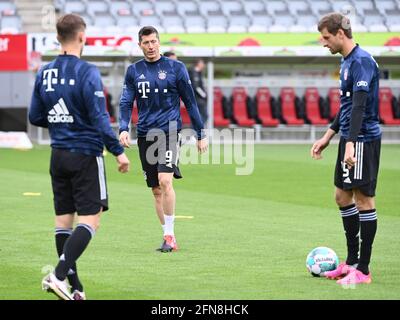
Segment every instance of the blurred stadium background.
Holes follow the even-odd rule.
[[[36,70],[59,54],[54,27],[58,15],[71,12],[82,14],[88,25],[88,38],[83,58],[96,64],[101,70],[113,126],[117,130],[118,102],[127,65],[143,56],[137,45],[137,32],[142,25],[154,25],[160,32],[162,52],[173,50],[189,68],[199,56],[205,59],[207,66],[204,74],[208,95],[209,128],[255,128],[256,143],[278,144],[255,146],[255,172],[249,176],[234,176],[234,165],[204,165],[183,167],[186,180],[175,184],[178,196],[177,215],[195,217],[177,219],[177,231],[182,250],[173,256],[155,255],[154,248],[159,242],[160,228],[153,213],[152,199],[143,182],[136,147],[127,151],[133,165],[130,177],[117,175],[113,158],[106,157],[112,215],[104,215],[104,229],[98,234],[89,251],[80,261],[81,271],[90,298],[109,299],[398,299],[400,284],[398,249],[399,207],[400,105],[400,0],[361,0],[357,1],[309,0],[204,0],[158,1],[60,0],[52,1],[0,0],[0,146],[24,147],[30,143],[15,132],[26,132],[33,143],[44,144],[28,152],[0,149],[0,201],[0,225],[7,226],[0,229],[0,299],[54,299],[39,290],[42,266],[56,261],[53,239],[52,200],[50,179],[48,173],[49,139],[46,131],[27,125],[27,114]],[[309,157],[310,143],[324,132],[339,108],[338,82],[340,58],[321,46],[316,24],[321,15],[337,10],[351,17],[355,41],[372,54],[380,65],[381,75],[379,108],[384,133],[378,199],[379,228],[372,265],[375,276],[372,290],[368,287],[345,291],[334,283],[310,277],[305,270],[305,257],[312,248],[320,245],[332,247],[343,259],[345,248],[341,224],[332,195],[332,180],[336,146],[327,149],[324,161],[314,162]],[[181,109],[184,124],[190,126],[183,105]],[[203,247],[198,251],[199,238]],[[138,117],[134,112],[133,125]],[[92,272],[94,264],[99,272]]]
[[[210,0],[158,1],[60,0],[50,1],[0,0],[1,52],[0,131],[28,131],[32,141],[48,144],[47,132],[27,126],[26,111],[29,103],[35,71],[58,53],[54,27],[56,19],[61,14],[73,12],[82,15],[88,24],[88,40],[84,55],[86,59],[95,63],[101,69],[113,122],[118,118],[118,104],[124,73],[128,65],[142,56],[137,46],[137,31],[144,25],[154,25],[161,33],[162,51],[175,51],[180,59],[189,67],[199,56],[207,61],[207,69],[204,74],[208,93],[208,112],[211,117],[207,127],[246,127],[255,128],[257,142],[309,142],[325,130],[339,108],[338,78],[340,57],[332,54],[320,45],[316,24],[323,14],[334,11],[342,12],[350,17],[356,41],[376,58],[381,70],[380,112],[385,142],[400,143],[400,0],[359,0],[355,1],[311,0]],[[189,119],[182,105],[182,116],[184,124],[189,125]],[[133,124],[137,117],[136,112],[133,117]]]

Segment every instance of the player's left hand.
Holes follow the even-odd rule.
[[[199,153],[203,153],[207,151],[208,147],[208,143],[207,138],[203,138],[202,140],[197,140],[197,148]]]
[[[119,136],[119,140],[121,145],[124,147],[129,148],[130,146],[130,141],[129,143],[130,138],[129,137],[129,133],[126,131],[122,131]]]
[[[345,153],[343,161],[347,164],[348,168],[351,169],[356,163],[355,152],[354,143],[352,142],[347,142],[346,145],[345,149]]]
[[[323,137],[315,142],[312,147],[310,153],[312,158],[316,160],[318,160],[322,159],[322,151],[328,146],[330,141],[327,138]]]
[[[122,173],[125,173],[129,171],[130,166],[130,162],[125,153],[122,153],[122,154],[116,157],[116,158],[118,165],[118,171]]]

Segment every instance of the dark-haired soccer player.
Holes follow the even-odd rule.
[[[164,56],[170,59],[174,60],[178,60],[176,53],[172,51],[167,51],[163,53]]]
[[[322,36],[323,46],[329,48],[332,54],[339,53],[343,56],[341,63],[340,80],[341,105],[340,110],[333,123],[322,138],[314,143],[311,150],[312,158],[321,159],[321,153],[328,145],[333,136],[340,131],[341,135],[335,172],[336,202],[339,207],[343,222],[347,243],[347,260],[340,264],[336,270],[326,273],[326,277],[332,279],[340,279],[338,283],[344,285],[348,284],[371,283],[371,274],[369,269],[372,247],[377,228],[377,215],[375,207],[375,191],[377,183],[380,156],[381,136],[378,113],[379,67],[372,56],[361,48],[353,40],[351,27],[349,19],[339,13],[332,13],[325,16],[319,21],[318,28]],[[361,237],[361,246],[358,242]]]
[[[86,24],[82,18],[73,14],[68,14],[59,18],[56,26],[58,40],[61,44],[62,54],[41,69],[36,78],[29,114],[29,119],[32,124],[49,129],[52,150],[50,168],[54,196],[55,218],[55,238],[59,261],[54,272],[45,277],[42,282],[43,289],[54,293],[60,298],[66,300],[82,300],[86,298],[77,273],[76,261],[84,251],[99,226],[101,212],[108,211],[108,200],[105,175],[105,169],[102,155],[104,146],[117,158],[119,172],[129,171],[129,161],[110,126],[100,74],[96,67],[80,59],[84,45]],[[75,211],[78,215],[78,225],[72,230]],[[72,295],[67,286],[66,277],[72,287]]]
[[[148,186],[154,195],[156,211],[164,231],[164,238],[160,249],[163,253],[178,250],[174,232],[175,192],[173,188],[173,177],[182,178],[178,167],[179,147],[180,147],[179,134],[182,124],[180,113],[180,98],[182,98],[190,116],[192,124],[197,134],[197,147],[199,152],[205,152],[207,148],[207,140],[204,135],[202,122],[186,68],[183,63],[160,55],[160,44],[158,31],[154,27],[146,26],[139,31],[139,45],[145,55],[143,59],[129,66],[126,72],[125,81],[120,101],[120,141],[123,146],[129,147],[129,126],[134,101],[136,98],[138,109],[138,122],[137,127],[138,145],[143,172]]]

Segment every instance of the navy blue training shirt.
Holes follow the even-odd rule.
[[[357,141],[371,141],[381,137],[381,130],[379,124],[378,100],[379,96],[379,68],[376,62],[372,56],[357,45],[347,56],[342,58],[341,62],[340,79],[340,88],[341,100],[339,124],[342,137],[348,140],[350,129],[350,118],[352,110],[352,103],[353,93],[359,91],[364,91],[368,93],[366,108],[363,117],[361,129]]]
[[[136,99],[138,108],[138,114],[137,135],[142,138],[152,129],[160,129],[167,133],[169,130],[169,124],[172,120],[177,122],[177,129],[180,130],[182,126],[182,122],[180,112],[180,99],[181,97],[186,107],[191,120],[192,125],[197,134],[198,139],[203,138],[203,123],[201,119],[193,90],[186,67],[182,62],[174,60],[161,56],[160,59],[154,62],[149,62],[143,59],[129,66],[126,73],[124,85],[120,101],[120,115],[119,119],[120,131],[129,131],[129,125],[131,118],[134,100]]]
[[[96,156],[101,156],[105,144],[108,151],[116,156],[122,154],[124,150],[117,139],[110,125],[109,115],[106,109],[106,105],[100,73],[97,67],[82,60],[75,56],[63,54],[59,56],[40,70],[36,78],[29,113],[29,119],[32,124],[50,129],[51,147]]]

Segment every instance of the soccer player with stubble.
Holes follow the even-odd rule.
[[[81,281],[78,277],[76,262],[88,245],[99,226],[101,213],[108,210],[108,201],[103,154],[104,145],[116,158],[119,171],[123,173],[129,170],[129,162],[110,125],[109,115],[106,111],[106,104],[99,70],[95,66],[80,59],[86,39],[85,33],[86,25],[82,17],[68,13],[57,20],[57,38],[61,45],[61,54],[54,60],[42,68],[36,77],[29,114],[29,121],[36,126],[48,128],[51,140],[51,153],[50,170],[54,199],[55,215],[55,239],[59,260],[55,270],[42,280],[43,289],[55,294],[62,300],[82,300],[86,298]],[[73,231],[73,226],[76,211],[78,216],[78,223]],[[67,277],[72,289],[71,293],[66,282]]]
[[[169,252],[178,250],[174,231],[175,193],[173,187],[173,178],[182,178],[178,165],[180,142],[179,132],[182,125],[180,113],[180,99],[182,99],[188,111],[192,124],[197,136],[197,148],[200,153],[207,151],[207,141],[203,129],[203,123],[201,119],[187,70],[183,63],[160,55],[160,43],[158,31],[153,26],[145,26],[138,32],[139,46],[145,55],[143,59],[129,66],[126,72],[124,85],[120,101],[120,143],[127,148],[130,144],[129,128],[134,100],[136,100],[138,108],[138,117],[137,132],[139,153],[143,171],[147,184],[152,190],[155,202],[155,209],[163,229],[164,235],[162,245],[158,250],[162,252]]]
[[[340,131],[341,135],[339,145],[335,173],[335,197],[342,218],[347,244],[347,259],[339,265],[337,269],[324,274],[328,279],[340,279],[336,282],[342,285],[370,283],[372,279],[369,267],[372,249],[377,227],[377,215],[375,207],[375,195],[379,166],[381,139],[381,130],[379,124],[378,108],[379,70],[377,63],[370,54],[362,49],[353,40],[350,22],[348,18],[339,13],[332,13],[325,16],[319,21],[318,28],[321,34],[323,46],[329,48],[332,54],[340,53],[342,56],[340,74],[340,83],[341,103],[340,110],[334,121],[323,137],[314,143],[311,150],[311,156],[316,159],[320,159],[322,151],[326,148],[334,135]]]

